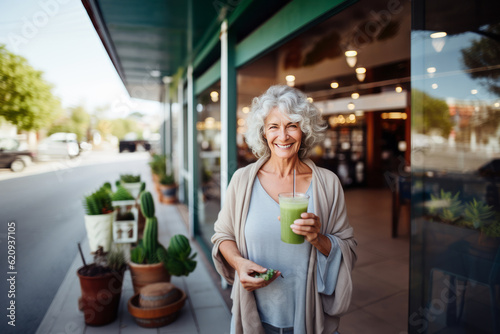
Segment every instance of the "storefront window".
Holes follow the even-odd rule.
[[[499,296],[500,272],[500,205],[499,196],[500,174],[500,85],[498,80],[500,63],[500,21],[497,14],[500,6],[497,1],[478,1],[466,0],[457,4],[450,2],[417,1],[414,5],[412,35],[412,130],[412,224],[410,306],[409,323],[410,333],[497,333],[500,329]]]
[[[345,188],[354,186],[387,187],[387,173],[394,174],[408,155],[409,124],[410,120],[409,107],[411,5],[404,3],[393,3],[389,6],[386,1],[374,1],[368,6],[361,1],[307,30],[253,62],[240,68],[238,72],[238,119],[238,156],[240,167],[255,160],[244,143],[244,121],[253,98],[262,94],[273,84],[286,84],[297,88],[304,92],[322,113],[328,127],[326,140],[314,150],[311,159],[320,166],[329,169],[338,175]]]
[[[198,116],[196,127],[197,131],[197,141],[199,149],[199,161],[201,190],[197,199],[198,206],[197,207],[199,220],[199,231],[206,244],[210,244],[210,239],[214,232],[213,225],[220,210],[220,164],[221,142],[220,101],[220,83],[216,83],[197,97],[197,103],[196,108]]]

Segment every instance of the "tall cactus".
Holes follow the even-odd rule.
[[[153,198],[150,192],[148,191],[144,191],[143,193],[142,191],[140,198],[140,202],[141,210],[145,218],[153,218],[155,214],[155,208]]]
[[[196,268],[196,261],[194,260],[196,253],[192,254],[192,249],[187,238],[182,235],[175,235],[171,241],[168,250],[158,241],[158,222],[155,216],[155,208],[153,198],[149,191],[143,191],[139,198],[141,210],[146,220],[146,224],[143,235],[143,238],[136,248],[131,251],[131,260],[136,263],[143,263],[145,262],[150,264],[162,262],[169,273],[176,276],[188,275]]]
[[[157,250],[159,245],[158,240],[158,224],[157,219],[154,214],[155,214],[155,210],[153,198],[150,192],[146,191],[141,194],[140,199],[141,210],[146,218],[146,225],[144,229],[143,238],[143,246],[145,253],[146,258],[149,263],[154,263],[159,261],[157,254]]]

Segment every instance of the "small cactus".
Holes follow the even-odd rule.
[[[134,200],[134,198],[126,188],[124,188],[121,184],[117,186],[117,188],[116,192],[113,193],[111,197],[113,201],[119,201],[130,200]]]
[[[141,181],[141,177],[139,173],[139,175],[127,174],[123,174],[121,175],[120,176],[120,181],[127,183],[134,183],[139,182]]]
[[[84,197],[84,207],[87,215],[96,215],[111,213],[114,209],[111,202],[112,202],[110,193],[107,186],[103,186],[93,193],[89,195]]]

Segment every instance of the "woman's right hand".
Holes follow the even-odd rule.
[[[242,285],[247,291],[253,291],[260,288],[264,287],[268,285],[281,275],[280,271],[276,271],[273,277],[267,281],[262,278],[256,278],[251,275],[258,273],[266,273],[267,269],[247,259],[240,258],[236,269],[238,273],[239,278]]]

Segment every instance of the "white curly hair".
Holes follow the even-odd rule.
[[[280,112],[289,117],[292,122],[297,122],[303,134],[301,145],[298,153],[300,159],[308,158],[313,148],[323,140],[324,136],[324,131],[327,126],[325,122],[322,118],[320,112],[312,103],[307,100],[307,96],[298,89],[284,85],[273,85],[265,93],[260,96],[253,99],[250,113],[246,122],[247,126],[247,130],[245,134],[245,139],[248,145],[258,158],[270,156],[271,152],[264,135],[264,127],[265,119],[274,108],[278,108]]]

